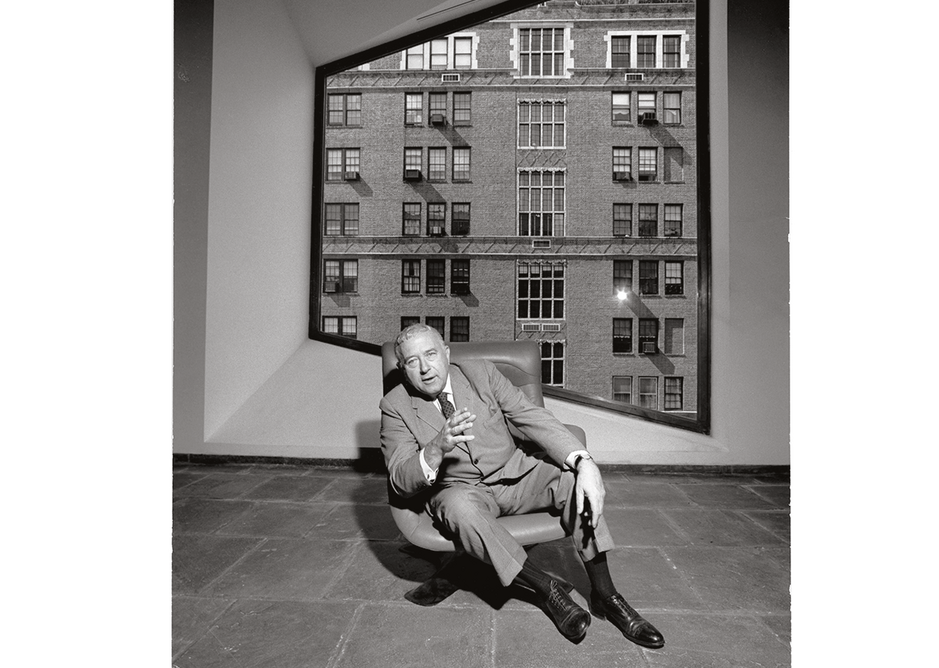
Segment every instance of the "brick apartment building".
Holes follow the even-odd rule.
[[[373,342],[389,340],[406,324],[422,321],[439,329],[446,340],[531,339],[541,343],[545,383],[605,399],[662,411],[693,414],[697,401],[697,231],[695,95],[695,8],[694,3],[578,2],[555,0],[468,28],[329,77],[327,85],[322,231],[321,330]]]

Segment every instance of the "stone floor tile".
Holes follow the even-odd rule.
[[[251,502],[235,500],[212,499],[193,497],[179,499],[174,502],[172,507],[173,525],[173,534],[188,533],[213,533],[234,520],[251,507]]]
[[[653,508],[686,507],[691,505],[690,499],[676,486],[670,483],[637,481],[628,480],[610,481],[604,475],[604,484],[606,492],[604,503],[604,508],[625,507],[642,507]]]
[[[172,592],[180,594],[187,593],[196,594],[263,541],[259,538],[193,534],[183,534],[172,537]]]
[[[667,517],[678,530],[689,537],[691,544],[697,545],[736,546],[759,545],[781,545],[784,541],[746,516],[725,509],[665,509],[660,512]]]
[[[608,554],[608,561],[612,578],[618,589],[628,602],[645,615],[651,615],[654,610],[703,610],[707,608],[706,603],[691,587],[672,561],[658,548],[619,548]]]
[[[744,615],[674,614],[666,613],[658,617],[657,627],[663,633],[666,643],[664,649],[643,651],[650,666],[658,668],[670,668],[709,667],[713,668],[762,667],[782,667],[791,665],[789,646],[778,640],[772,632],[756,618]]]
[[[421,668],[453,666],[463,668],[491,668],[491,611],[466,608],[444,607],[422,607],[406,603],[400,604],[365,604],[356,618],[354,627],[341,651],[336,668],[389,667],[399,668]]]
[[[781,565],[788,554],[788,548],[742,547],[734,548],[700,547],[667,547],[662,549],[691,587],[712,611],[747,611],[757,613],[788,613],[790,608],[790,570]]]
[[[331,483],[320,495],[317,500],[322,501],[326,500],[334,502],[340,502],[362,504],[372,504],[387,507],[388,501],[388,483],[384,477],[361,478],[353,477],[335,477]]]
[[[174,658],[174,668],[226,668],[236,666],[240,668],[327,668],[337,652],[354,616],[355,604],[340,602],[257,601],[243,600],[238,602],[215,622],[202,637]]]
[[[299,538],[309,533],[331,508],[329,504],[307,504],[272,502],[252,502],[249,509],[220,529],[219,534],[273,537]]]
[[[282,474],[268,475],[266,479],[247,493],[243,498],[257,500],[269,500],[303,502],[311,501],[315,497],[331,482],[327,479],[302,475],[291,475]]]
[[[787,484],[761,484],[757,485],[748,486],[745,488],[777,507],[788,509],[790,506],[790,486]]]
[[[279,539],[270,539],[227,572],[206,591],[207,595],[230,597],[310,601],[321,597],[326,589],[343,571],[355,547],[354,543],[344,541],[297,539]]]
[[[747,508],[760,509],[776,507],[776,504],[751,491],[754,487],[731,483],[722,483],[715,483],[679,484],[675,486],[689,497],[692,502],[702,507],[713,508],[731,508],[740,509]]]
[[[362,539],[367,540],[394,540],[400,538],[401,534],[393,520],[390,509],[387,505],[376,506],[334,503],[328,513],[324,514],[310,529],[308,537],[348,540]]]
[[[211,473],[206,476],[183,487],[174,490],[174,498],[183,498],[194,497],[224,499],[236,499],[265,480],[265,477],[233,473]]]
[[[383,541],[363,541],[357,545],[350,557],[348,565],[341,575],[324,594],[325,598],[343,600],[383,601],[397,603],[405,602],[404,594],[418,586],[433,575],[438,570],[434,562],[419,558],[401,550],[403,543]]]
[[[762,615],[759,617],[760,621],[770,628],[781,642],[785,643],[791,647],[791,615],[775,614],[777,615]]]
[[[235,602],[228,599],[191,596],[172,596],[172,654],[175,655],[205,634],[206,631],[221,614]]]
[[[208,473],[193,472],[185,470],[178,470],[174,469],[173,476],[173,491],[187,486],[197,481],[207,477]]]
[[[766,511],[756,510],[741,511],[741,514],[747,517],[759,525],[763,528],[768,530],[788,543],[791,542],[791,519],[789,509],[776,511],[770,510]]]
[[[688,537],[678,532],[668,521],[661,511],[653,509],[635,508],[605,508],[603,515],[606,520],[616,546],[640,547],[647,546],[676,545],[689,544]]]
[[[546,614],[541,609],[531,608],[526,610],[508,610],[494,613],[494,665],[500,667],[523,668],[567,668],[574,666],[581,668],[614,668],[620,666],[644,666],[641,651],[638,646],[626,640],[611,623],[593,618],[585,638],[576,644],[564,638]]]

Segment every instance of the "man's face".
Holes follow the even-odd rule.
[[[435,397],[444,389],[448,377],[449,355],[449,348],[443,344],[442,340],[431,332],[421,332],[400,343],[400,351],[402,368],[409,383],[418,391],[430,397]]]

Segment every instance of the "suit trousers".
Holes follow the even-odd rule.
[[[507,483],[486,484],[467,482],[447,482],[428,500],[428,511],[457,538],[466,552],[493,566],[502,584],[507,587],[520,572],[527,557],[525,550],[496,520],[499,516],[520,514],[552,508],[560,510],[560,520],[565,529],[572,537],[576,549],[584,561],[589,561],[599,554],[613,549],[614,544],[605,520],[602,515],[595,529],[583,524],[576,511],[574,472],[561,469],[552,462],[541,460],[527,476]]]

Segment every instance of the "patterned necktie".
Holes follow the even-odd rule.
[[[438,400],[443,414],[446,419],[448,419],[452,416],[455,411],[453,404],[448,400],[448,393],[442,391],[438,396]]]

